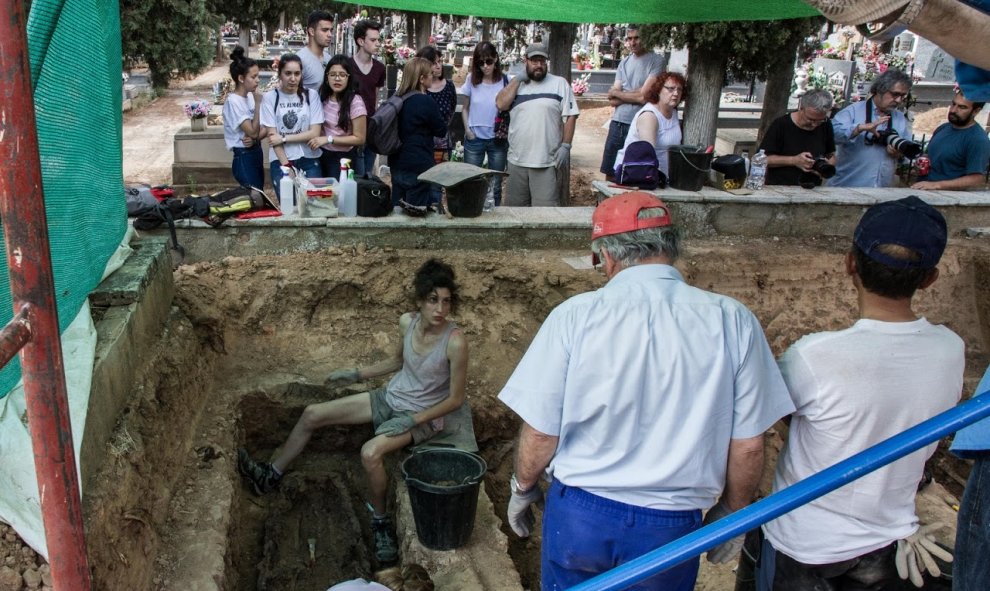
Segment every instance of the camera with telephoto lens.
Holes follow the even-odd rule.
[[[823,156],[818,156],[812,165],[812,170],[824,179],[832,178],[836,173],[836,167],[830,163],[828,159]]]
[[[887,129],[882,131],[877,132],[877,139],[873,142],[877,144],[889,146],[911,160],[922,154],[923,148],[921,144],[910,139],[901,137],[895,129]]]

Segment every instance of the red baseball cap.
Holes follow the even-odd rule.
[[[613,235],[643,229],[669,226],[673,224],[669,209],[660,199],[651,194],[639,191],[621,194],[607,199],[597,206],[592,217],[593,227],[592,240],[605,236]],[[663,208],[666,214],[658,217],[638,218],[640,211],[654,208]]]

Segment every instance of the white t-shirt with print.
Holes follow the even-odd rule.
[[[324,123],[323,109],[317,93],[312,90],[303,90],[309,96],[301,98],[298,93],[289,94],[276,89],[265,94],[262,100],[260,121],[263,126],[273,128],[280,136],[302,133],[308,130],[311,125]],[[301,157],[320,158],[320,149],[310,149],[307,142],[291,142],[284,145],[286,157],[293,162]],[[273,148],[269,148],[269,161],[273,162],[278,159]]]

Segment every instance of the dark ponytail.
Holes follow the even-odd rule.
[[[240,84],[239,80],[240,76],[246,76],[252,67],[257,65],[255,60],[246,56],[244,48],[238,45],[231,51],[231,63],[229,69],[230,75],[236,87]]]

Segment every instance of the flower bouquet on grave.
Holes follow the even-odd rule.
[[[400,67],[404,67],[408,60],[415,57],[415,51],[411,48],[407,46],[402,46],[397,48],[396,47],[395,58],[395,64]]]
[[[202,99],[196,99],[191,102],[184,105],[184,109],[185,115],[191,119],[199,119],[207,117],[212,107],[212,102]]]
[[[571,86],[572,86],[572,90],[576,96],[582,96],[586,92],[588,92],[589,88],[590,72],[589,74],[585,74],[572,81]]]

